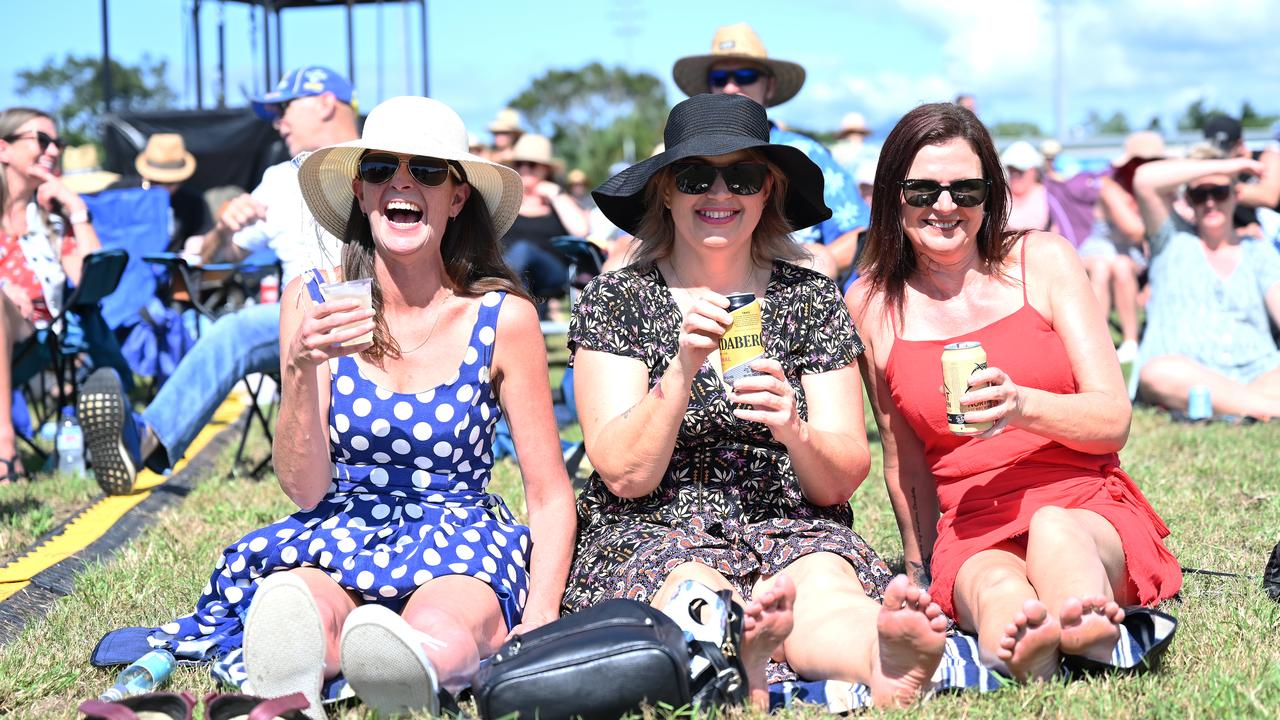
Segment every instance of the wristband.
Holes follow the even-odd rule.
[[[68,217],[69,223],[74,226],[75,225],[90,223],[92,218],[88,208],[72,214]]]

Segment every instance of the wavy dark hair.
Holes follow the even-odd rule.
[[[956,138],[964,139],[980,159],[984,178],[992,182],[977,240],[978,253],[986,271],[997,272],[1017,240],[1025,231],[1015,232],[1006,230],[1010,203],[1008,186],[995,146],[987,129],[971,111],[954,103],[923,104],[904,115],[885,140],[875,175],[870,225],[860,267],[873,292],[883,292],[900,322],[906,280],[919,269],[917,255],[905,234],[901,213],[901,190],[898,182],[905,179],[918,152],[926,145],[939,145]]]
[[[789,184],[787,176],[762,153],[749,149],[747,153],[752,161],[765,163],[772,179],[772,191],[752,236],[751,253],[753,261],[758,266],[769,267],[775,259],[794,261],[805,258],[810,254],[791,239],[790,234],[794,229],[787,219],[785,205]],[[670,255],[675,241],[674,223],[664,201],[664,193],[674,191],[674,167],[668,164],[649,179],[644,189],[645,210],[638,224],[635,247],[628,258],[631,264],[641,265],[658,261]]]
[[[501,246],[487,205],[481,193],[473,187],[468,199],[457,216],[449,220],[441,242],[441,252],[447,274],[457,293],[475,296],[491,291],[505,291],[531,301],[531,297],[504,260]],[[382,293],[375,272],[375,248],[369,221],[354,197],[343,239],[342,262],[344,280],[372,278],[372,300],[375,311],[375,325],[372,346],[360,354],[379,367],[385,357],[399,358],[402,350],[389,332],[384,318]],[[466,174],[459,164],[451,163],[465,182]]]

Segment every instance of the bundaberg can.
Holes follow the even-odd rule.
[[[719,343],[720,358],[724,383],[731,385],[737,379],[758,374],[750,368],[750,363],[763,355],[761,308],[759,302],[752,293],[735,293],[726,296],[730,303],[728,310],[733,319],[733,323],[722,336]]]
[[[942,357],[943,382],[946,405],[946,412],[949,430],[956,435],[975,435],[984,432],[992,426],[992,422],[966,423],[964,417],[965,412],[983,410],[992,407],[993,403],[987,402],[965,407],[961,406],[960,399],[969,389],[969,378],[973,373],[987,368],[987,357],[981,343],[976,341],[967,341],[948,344],[944,346]]]

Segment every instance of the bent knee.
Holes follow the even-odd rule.
[[[868,594],[868,589],[864,587],[853,567],[845,558],[830,552],[818,552],[806,555],[792,562],[783,571],[794,580],[798,596],[802,595],[833,593],[854,590],[863,594]]]

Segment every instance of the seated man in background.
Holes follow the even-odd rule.
[[[197,170],[197,160],[187,149],[183,137],[175,133],[157,133],[148,138],[145,148],[135,159],[136,176],[128,176],[111,185],[111,189],[144,187],[158,187],[170,194],[170,242],[167,250],[174,252],[181,251],[186,240],[191,237],[206,235],[214,225],[212,216],[200,191],[185,184]]]
[[[143,464],[160,473],[173,466],[239,379],[252,372],[276,372],[279,367],[279,304],[252,305],[220,318],[206,331],[140,417],[131,417],[129,401],[114,370],[100,369],[89,376],[78,401],[78,413],[92,457],[96,480],[107,494],[131,493],[137,472]],[[204,259],[243,260],[255,251],[270,248],[282,263],[284,283],[312,267],[333,267],[340,262],[340,242],[322,230],[306,211],[292,160],[268,168],[258,188],[226,203],[214,228],[206,234],[200,251]],[[359,138],[351,84],[332,70],[312,65],[286,74],[275,90],[252,102],[256,113],[274,124],[292,155]]]

